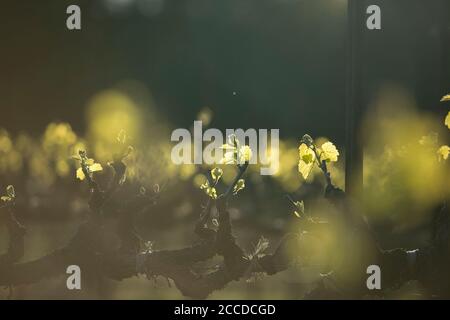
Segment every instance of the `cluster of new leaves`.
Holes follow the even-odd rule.
[[[223,171],[221,168],[215,167],[210,171],[211,181],[208,178],[200,187],[200,189],[204,191],[211,199],[216,200],[218,197],[217,189],[216,188],[220,180],[223,175]],[[235,195],[240,191],[245,188],[245,180],[243,179],[239,179],[234,185],[232,191],[233,195]]]
[[[86,178],[86,174],[91,180],[94,172],[98,172],[103,170],[101,163],[96,163],[94,159],[87,157],[86,151],[82,150],[78,150],[78,155],[72,156],[73,159],[79,161],[80,165],[76,172],[76,178],[82,181]],[[114,161],[109,163],[110,166],[114,166],[114,163],[119,163],[129,155],[130,155],[133,150],[132,146],[128,144],[129,137],[127,135],[124,130],[121,130],[117,136],[116,140],[119,147],[119,152],[113,155]],[[125,180],[125,174],[119,183],[119,184],[123,184]],[[117,170],[119,168],[113,168]]]
[[[306,134],[301,140],[299,148],[299,158],[298,169],[301,174],[305,180],[308,178],[314,167],[316,164],[320,169],[324,163],[333,162],[337,162],[338,160],[339,152],[333,143],[328,141],[324,143],[318,148],[314,143],[312,137]]]
[[[327,163],[338,162],[339,152],[335,145],[329,141],[322,143],[320,147],[316,146],[313,139],[309,134],[305,134],[300,141],[299,149],[299,156],[298,171],[306,181],[310,175],[315,166],[321,169],[327,179],[327,183],[331,183],[330,176],[327,167]],[[305,208],[304,201],[295,201],[289,195],[288,197],[294,208],[293,212],[296,217],[301,218],[305,216]],[[307,220],[312,220],[309,216]]]
[[[228,138],[228,143],[221,146],[221,149],[225,150],[224,158],[220,160],[222,164],[230,164],[237,165],[239,170],[244,171],[249,162],[252,157],[252,151],[250,147],[246,145],[241,146],[239,141],[235,135],[230,135]],[[200,187],[211,199],[216,200],[218,197],[227,195],[230,192],[235,195],[245,188],[245,179],[240,178],[233,182],[232,189],[227,190],[224,194],[218,195],[217,190],[217,186],[223,174],[223,170],[221,168],[215,167],[210,172],[211,179],[207,179]]]

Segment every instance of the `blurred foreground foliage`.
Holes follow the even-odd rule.
[[[21,195],[17,202],[31,209],[43,203],[42,198],[46,199],[45,207],[52,209],[55,193],[69,201],[74,189],[85,190],[83,185],[76,182],[85,178],[73,156],[89,149],[89,156],[85,160],[100,181],[106,181],[110,172],[108,161],[124,152],[125,138],[134,148],[122,159],[127,167],[126,175],[128,190],[161,190],[164,209],[161,215],[171,222],[168,230],[177,230],[176,237],[159,230],[159,245],[175,247],[190,237],[180,229],[186,220],[194,220],[194,214],[206,195],[215,201],[221,195],[216,189],[219,181],[230,186],[240,167],[222,164],[213,168],[205,165],[174,165],[170,159],[170,123],[157,114],[154,108],[142,108],[138,102],[120,90],[107,90],[96,95],[89,103],[86,114],[87,129],[84,135],[77,134],[67,122],[50,123],[40,137],[33,137],[24,132],[12,137],[5,129],[0,129],[0,175],[3,183],[14,184]],[[344,181],[343,165],[345,152],[323,137],[314,139],[306,135],[301,140],[287,139],[280,141],[280,158],[278,171],[272,176],[260,176],[259,165],[249,165],[245,182],[242,178],[232,191],[243,195],[241,201],[230,208],[230,213],[237,222],[244,216],[246,223],[238,224],[245,241],[253,242],[257,233],[263,232],[272,237],[283,231],[290,231],[301,236],[303,259],[298,262],[296,270],[287,272],[285,279],[291,289],[287,296],[299,291],[298,297],[310,290],[316,281],[339,291],[365,282],[366,273],[361,272],[361,256],[370,261],[377,251],[363,235],[354,243],[342,243],[351,231],[342,220],[342,211],[323,199],[323,185],[330,185],[331,178],[334,185],[342,188]],[[373,226],[381,245],[387,250],[401,245],[410,248],[424,245],[430,241],[432,234],[428,229],[436,209],[450,197],[450,173],[448,163],[448,115],[444,122],[431,115],[417,112],[410,97],[398,91],[387,90],[381,95],[364,122],[362,132],[365,141],[364,170],[364,182],[358,214]],[[416,292],[420,296],[426,294],[419,286],[409,283],[407,288],[387,293],[393,298],[411,298]],[[208,125],[214,116],[209,108],[203,108],[197,116]],[[69,205],[76,212],[83,212],[86,207],[80,196]],[[348,258],[349,244],[355,252],[354,260]],[[255,247],[266,246],[261,237]],[[162,225],[153,220],[155,230]],[[330,270],[334,273],[333,280],[328,277]],[[269,298],[276,293],[267,292]],[[297,250],[290,255],[297,257]],[[215,293],[215,297],[222,297],[220,293]],[[260,249],[248,250],[257,253]]]

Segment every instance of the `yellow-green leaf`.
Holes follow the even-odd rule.
[[[102,164],[96,163],[93,164],[89,166],[89,171],[92,172],[102,171],[103,169],[101,165]]]
[[[7,196],[1,196],[1,200],[5,202],[8,202],[12,200],[13,199]]]
[[[71,158],[78,161],[81,161],[81,158],[80,157],[76,155],[72,155]]]
[[[315,155],[314,151],[310,148],[304,143],[302,143],[299,147],[299,152],[300,160],[306,163],[307,164],[313,163],[315,159]]]
[[[216,184],[222,176],[223,174],[223,170],[220,168],[216,167],[211,170],[211,176],[215,182]]]
[[[437,144],[438,140],[438,134],[435,132],[433,132],[421,137],[420,141],[419,139],[419,144],[425,146],[434,146]]]
[[[85,175],[82,169],[83,168],[78,168],[76,172],[76,178],[82,181],[83,180],[85,179]]]
[[[338,159],[339,153],[337,149],[333,143],[329,142],[325,142],[321,147],[321,153],[320,158],[321,161],[336,162]]]
[[[298,169],[301,174],[305,180],[307,179],[313,168],[315,159],[315,154],[313,150],[304,143],[302,143],[299,147],[299,153],[300,159],[298,165]]]
[[[314,162],[311,162],[307,163],[301,159],[298,164],[298,170],[301,174],[304,179],[306,180],[310,174],[313,168],[314,164]]]
[[[450,147],[446,145],[444,145],[440,147],[437,152],[439,157],[439,160],[447,160],[449,156],[450,152]]]
[[[450,94],[445,95],[440,101],[442,102],[449,101],[450,101]]]

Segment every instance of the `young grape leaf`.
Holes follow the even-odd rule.
[[[440,147],[437,152],[439,157],[439,160],[447,160],[449,156],[450,152],[450,147],[446,145],[444,145]]]
[[[329,142],[325,142],[321,147],[321,151],[320,160],[323,161],[332,162],[336,162],[338,159],[339,153],[337,149],[333,143]]]

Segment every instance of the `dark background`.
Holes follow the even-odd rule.
[[[159,110],[177,127],[189,127],[201,107],[209,106],[216,115],[211,126],[221,128],[281,128],[281,136],[299,137],[305,132],[330,137],[342,146],[344,139],[346,48],[346,0],[181,0],[29,1],[2,1],[1,11],[0,92],[1,126],[14,133],[23,130],[33,133],[41,132],[47,123],[56,120],[67,121],[79,132],[84,132],[84,107],[91,96],[126,79],[139,80],[150,91]],[[449,42],[449,0],[403,0],[373,1],[366,4],[380,4],[382,12],[382,31],[364,31],[363,85],[365,105],[369,103],[381,87],[387,84],[398,84],[411,92],[421,107],[438,112],[439,98],[450,89],[448,46]],[[66,6],[78,3],[82,12],[82,31],[66,30]]]

